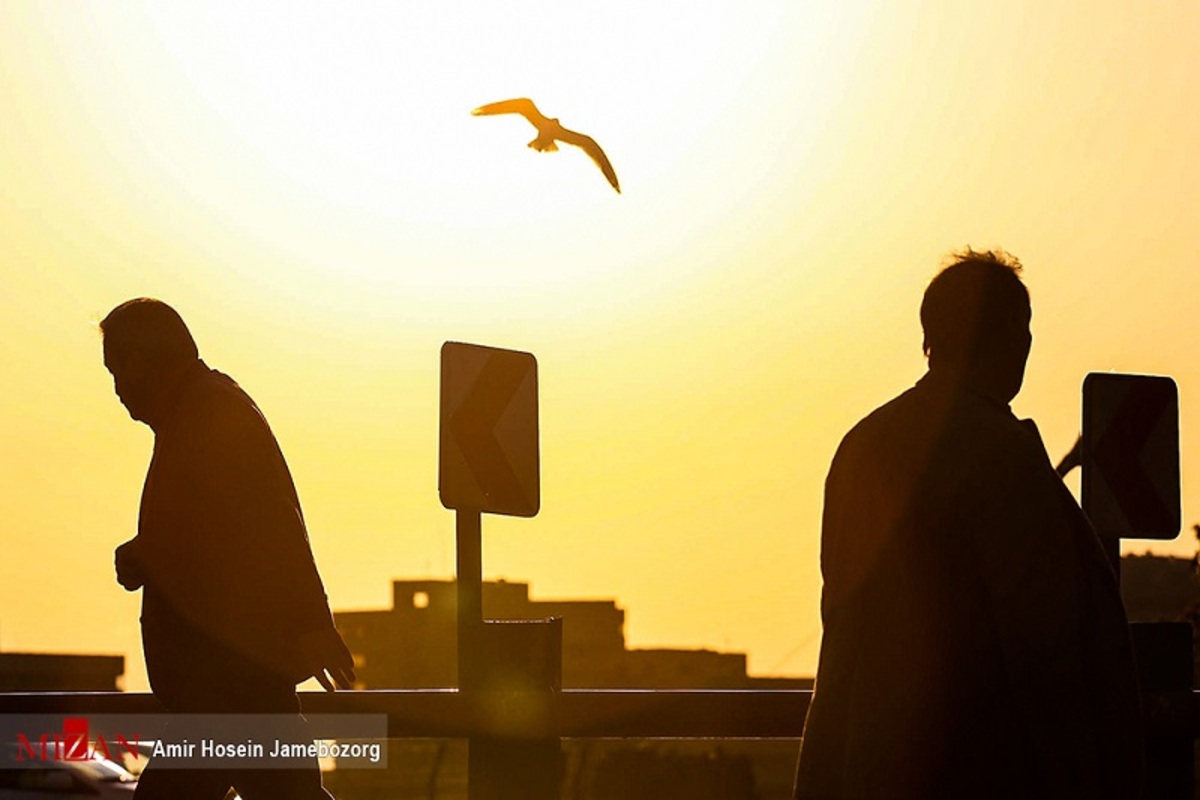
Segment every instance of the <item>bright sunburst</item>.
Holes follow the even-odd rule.
[[[762,116],[741,85],[775,46],[771,26],[781,7],[735,16],[735,3],[707,4],[700,10],[672,4],[565,5],[475,3],[442,5],[397,4],[362,7],[303,6],[282,11],[268,5],[156,5],[105,23],[139,46],[124,55],[129,76],[154,71],[159,94],[147,100],[156,117],[177,120],[161,162],[141,165],[189,186],[191,195],[221,200],[206,211],[285,258],[289,268],[433,288],[469,285],[541,288],[565,281],[583,285],[620,279],[633,260],[613,251],[616,240],[630,253],[659,252],[666,262],[686,247],[674,222],[720,200],[711,188],[733,168],[729,157],[731,115]],[[622,181],[623,197],[613,194],[585,153],[573,148],[547,155],[525,148],[534,131],[522,118],[474,119],[469,111],[485,101],[530,96],[550,115],[600,141]],[[245,219],[270,222],[242,228]]]

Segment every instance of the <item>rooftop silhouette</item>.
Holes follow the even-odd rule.
[[[717,652],[705,649],[628,649],[624,637],[625,612],[612,600],[530,600],[528,583],[486,580],[483,585],[483,607],[485,619],[526,620],[562,617],[562,688],[809,688],[812,680],[802,678],[761,678],[747,676],[747,654]],[[336,624],[354,655],[360,688],[438,688],[456,685],[456,638],[457,584],[452,580],[397,580],[393,582],[393,606],[386,610],[334,611]]]
[[[120,679],[125,669],[125,657],[120,655],[94,654],[60,654],[17,652],[0,652],[0,691],[11,692],[56,691],[112,691],[120,689]]]

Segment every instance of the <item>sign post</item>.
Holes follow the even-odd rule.
[[[551,692],[561,688],[561,620],[491,623],[483,619],[482,550],[482,514],[487,513],[526,517],[536,516],[540,507],[536,358],[529,353],[447,341],[441,351],[439,494],[442,505],[456,511],[458,690],[473,693],[482,701],[504,709],[507,697]],[[522,738],[502,730],[498,735],[472,737],[468,746],[468,795],[471,800],[558,800],[561,749],[558,740]]]
[[[456,556],[457,618],[457,652],[459,684],[460,689],[474,689],[479,687],[467,685],[466,677],[473,673],[468,664],[478,658],[478,631],[482,624],[482,568],[481,513],[475,510],[459,509],[456,513]]]

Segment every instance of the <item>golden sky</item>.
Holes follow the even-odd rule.
[[[917,310],[923,288],[950,249],[1003,247],[1023,259],[1034,305],[1034,348],[1016,412],[1036,418],[1053,457],[1069,449],[1079,425],[1079,386],[1088,370],[1171,374],[1181,391],[1185,524],[1200,522],[1196,481],[1200,254],[1200,4],[1192,0],[1041,2],[712,2],[307,4],[10,2],[0,3],[0,444],[0,649],[127,653],[129,688],[145,688],[137,627],[138,599],[115,585],[111,549],[132,534],[152,434],[125,416],[102,366],[95,321],[130,296],[158,296],[180,309],[209,364],[235,376],[267,413],[292,467],[333,608],[385,607],[392,578],[453,574],[453,515],[440,507],[436,487],[439,345],[449,338],[532,351],[540,360],[543,512],[534,520],[484,518],[485,575],[532,582],[534,597],[615,597],[627,611],[630,644],[747,650],[753,672],[811,673],[819,628],[818,527],[823,476],[840,436],[859,418],[915,381],[924,370]],[[579,149],[541,155],[524,147],[534,130],[519,117],[471,117],[474,106],[521,95],[602,144],[622,181],[618,196]],[[1161,552],[1192,553],[1191,529]]]

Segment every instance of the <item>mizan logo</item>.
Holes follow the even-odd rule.
[[[90,735],[88,719],[83,717],[64,718],[61,732],[40,734],[35,741],[25,734],[18,734],[15,761],[90,761],[98,756],[113,761],[114,752],[118,757],[124,753],[137,757],[139,753],[140,735],[136,735],[131,739],[119,734],[110,743],[99,733],[93,740]]]

